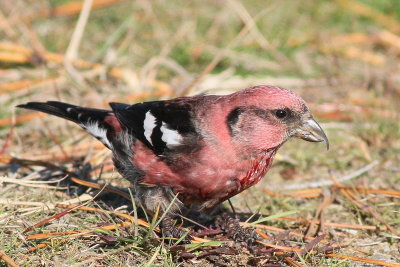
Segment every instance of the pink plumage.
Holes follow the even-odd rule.
[[[73,121],[97,138],[113,152],[113,160],[120,174],[132,183],[136,200],[146,209],[153,211],[159,206],[166,208],[177,193],[179,199],[170,209],[171,214],[193,204],[200,209],[210,208],[258,183],[271,166],[273,158],[278,149],[291,137],[298,137],[308,141],[328,143],[326,135],[312,116],[304,100],[292,92],[284,88],[268,86],[255,86],[225,96],[207,95],[177,98],[172,100],[147,102],[131,105],[116,103],[110,103],[112,110],[103,110],[80,107],[64,103],[51,101],[45,103],[33,102],[18,106],[52,114]]]

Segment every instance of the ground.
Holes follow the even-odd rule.
[[[90,1],[50,0],[2,0],[0,4],[0,235],[0,265],[42,266],[213,266],[217,265],[246,266],[400,266],[399,226],[400,222],[400,114],[400,10],[397,0],[369,0],[241,1],[237,0],[205,1],[154,1],[94,0],[92,9],[82,8],[82,2],[90,5]],[[121,178],[112,166],[108,150],[73,124],[51,116],[15,109],[16,105],[30,101],[60,100],[78,105],[106,108],[108,102],[116,101],[129,103],[203,93],[223,94],[258,84],[276,85],[291,89],[303,97],[329,137],[330,151],[322,145],[296,140],[290,141],[281,148],[271,170],[260,183],[230,200],[242,222],[250,219],[263,236],[263,243],[250,248],[233,242],[223,234],[204,236],[195,240],[199,245],[190,244],[173,246],[174,241],[161,241],[156,231],[157,221],[143,215],[129,199],[128,183]]]

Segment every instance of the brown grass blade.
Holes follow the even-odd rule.
[[[59,78],[60,77],[50,77],[46,78],[30,79],[15,81],[16,82],[11,82],[0,84],[0,94],[8,93],[17,91],[31,88],[31,87],[40,85],[50,83],[56,82]],[[1,57],[1,53],[0,56],[0,61],[4,61]]]
[[[37,118],[45,116],[45,114],[43,113],[38,113],[34,112],[36,113],[32,113],[16,116],[15,119],[15,123],[18,124],[24,123],[32,120]],[[3,118],[5,119],[0,119],[0,127],[12,125],[13,121],[12,118]]]
[[[60,204],[56,204],[56,207],[62,208],[79,210],[86,211],[95,212],[99,212],[105,214],[112,214],[120,217],[126,219],[130,220],[132,222],[136,221],[134,220],[136,219],[132,216],[120,212],[108,211],[97,208],[84,206],[70,205]],[[139,224],[146,227],[149,227],[149,224],[143,220],[139,219],[138,220]]]
[[[270,239],[270,237],[266,234],[263,232],[259,230],[255,230],[255,232],[263,238],[266,239]]]
[[[12,125],[5,141],[2,148],[0,150],[0,155],[3,155],[5,153],[11,142],[14,134],[15,122],[15,120],[12,124]]]
[[[354,193],[358,193],[357,191],[353,190],[347,190],[347,187],[343,186],[333,175],[332,178],[334,181],[336,186],[338,186],[340,191],[344,197],[345,197],[357,207],[361,210],[371,215],[378,221],[385,225],[389,231],[396,235],[399,235],[396,229],[393,228],[387,221],[383,219],[379,213],[374,210],[371,206],[363,204],[359,202],[359,197],[354,194]]]
[[[28,63],[30,62],[30,58],[23,54],[14,53],[8,52],[0,51],[0,62],[8,63],[21,64]]]
[[[330,253],[325,255],[326,257],[342,259],[346,259],[348,260],[360,262],[377,265],[383,266],[394,267],[400,267],[400,264],[398,263],[393,263],[387,262],[380,260],[370,259],[353,256],[349,256],[340,254],[332,253]]]
[[[27,48],[14,43],[0,42],[0,62],[12,63],[21,64],[29,64],[34,63],[38,55],[34,51]],[[99,68],[107,69],[104,65],[92,63],[87,61],[77,59],[72,61],[71,64],[76,67],[80,68],[89,69],[101,69]],[[59,54],[44,51],[40,56],[41,56],[44,61],[52,62],[56,63],[63,64],[64,60],[64,56]],[[115,68],[111,68],[108,73],[115,78],[119,78],[122,77],[122,70]]]
[[[362,187],[354,187],[342,186],[338,186],[339,189],[347,190],[352,191],[356,191],[360,193],[367,193],[382,194],[387,195],[400,197],[400,191],[391,190],[379,189],[374,189]]]
[[[262,241],[257,240],[257,242],[267,247],[269,247],[281,250],[287,252],[301,252],[302,250],[303,249],[289,247],[276,245],[271,244],[267,243],[266,243]]]
[[[56,214],[37,223],[32,226],[30,226],[23,231],[22,233],[24,234],[41,226],[47,224],[64,216],[74,210],[77,206],[72,207],[74,208],[70,208],[66,210]]]
[[[376,41],[374,37],[360,32],[354,32],[356,33],[343,34],[329,38],[329,43],[333,43],[337,46],[352,44],[361,44],[370,43],[374,41]]]
[[[308,189],[289,192],[283,194],[279,194],[274,192],[272,192],[266,189],[262,190],[269,195],[278,197],[286,196],[284,195],[302,198],[312,198],[319,197],[322,193],[322,189],[320,188],[311,188],[313,189]],[[356,191],[360,193],[367,194],[365,193],[380,194],[391,196],[396,196],[396,197],[400,196],[400,191],[381,189],[375,189],[363,187],[352,187],[341,185],[335,185],[331,187],[334,189],[336,188],[345,190]]]
[[[14,262],[9,256],[2,251],[0,249],[0,259],[1,259],[5,262],[6,262],[7,265],[11,267],[18,267],[19,265]]]
[[[105,191],[111,192],[119,195],[129,200],[131,200],[131,199],[130,195],[126,193],[116,189],[111,188],[107,186],[87,181],[73,177],[71,177],[71,180],[76,183],[82,185],[93,188],[98,189],[102,189]]]
[[[377,36],[381,42],[392,47],[393,47],[400,52],[400,37],[397,35],[385,30],[381,31],[380,31]]]
[[[6,155],[0,155],[0,163],[2,163],[6,164],[10,163],[13,158],[12,156]]]
[[[324,232],[325,223],[324,218],[324,211],[333,201],[335,197],[335,195],[334,191],[324,190],[322,192],[323,198],[322,202],[319,205],[316,211],[314,216],[314,220],[313,220],[309,223],[308,228],[305,235],[308,236],[313,236],[317,234],[319,230],[320,231]],[[319,224],[315,223],[319,218]]]
[[[44,10],[44,11],[37,14],[32,17],[30,17],[31,21],[32,19],[43,18],[51,17],[66,16],[73,16],[79,14],[81,10],[83,5],[83,1],[70,1],[68,2],[48,10]],[[91,9],[101,8],[109,6],[118,3],[122,2],[127,0],[94,0]]]
[[[286,193],[286,195],[295,196],[293,197],[308,198],[312,198],[319,197],[322,193],[322,189],[320,188],[314,188],[312,189],[308,189],[291,192]]]
[[[28,248],[29,253],[30,252],[33,252],[37,250],[38,249],[44,248],[48,246],[46,243],[41,243],[35,246],[31,247]]]
[[[286,257],[285,256],[284,261],[290,265],[290,266],[297,267],[303,267],[303,265],[297,262],[291,258],[290,257]]]
[[[56,204],[56,207],[65,208],[69,210],[78,210],[94,212],[98,212],[106,214],[112,214],[120,217],[126,219],[130,220],[130,222],[124,222],[123,224],[129,223],[129,225],[135,222],[135,218],[127,214],[112,211],[108,211],[97,208],[76,205],[72,205]],[[57,233],[41,234],[31,235],[26,238],[31,239],[43,239],[48,238],[52,236],[65,235],[70,235],[80,233],[91,233],[99,229],[106,230],[113,230],[117,228],[115,225],[110,225],[92,230],[87,229],[76,231],[72,231],[63,233],[59,232]],[[194,243],[200,243],[209,242],[210,240],[198,237],[193,237]],[[143,220],[138,218],[137,221],[139,225],[149,228],[150,224]],[[161,230],[158,228],[153,229],[158,232]],[[126,224],[121,226],[127,226]]]
[[[59,232],[47,233],[33,234],[26,237],[29,240],[45,239],[56,236],[60,236],[77,235],[77,234],[82,235],[87,235],[92,234],[97,231],[106,230],[114,230],[119,227],[125,227],[133,224],[131,223],[133,222],[123,222],[123,223],[108,225],[105,226],[92,229],[74,230],[76,231]]]

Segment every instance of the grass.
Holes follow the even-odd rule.
[[[71,1],[6,1],[0,3],[0,95],[1,102],[0,111],[0,176],[15,179],[10,182],[0,182],[0,250],[21,266],[45,265],[108,266],[124,265],[167,266],[261,265],[268,262],[292,266],[282,255],[256,254],[240,247],[234,254],[200,255],[213,249],[208,242],[198,248],[187,246],[190,256],[162,245],[148,227],[131,225],[110,230],[98,230],[86,236],[75,235],[29,240],[25,236],[37,233],[65,232],[119,224],[124,218],[104,213],[76,210],[26,234],[22,233],[24,229],[64,210],[52,205],[74,199],[76,204],[87,202],[86,196],[94,196],[99,191],[66,181],[41,186],[58,186],[62,189],[33,187],[28,181],[54,181],[65,177],[61,170],[30,164],[23,166],[9,161],[10,157],[50,162],[69,171],[80,172],[82,177],[97,183],[125,188],[129,185],[110,167],[110,153],[74,125],[50,116],[22,120],[26,112],[14,109],[15,105],[29,101],[56,99],[84,106],[105,107],[110,101],[131,102],[170,98],[181,94],[189,85],[215,59],[215,67],[207,70],[189,93],[227,93],[249,86],[263,83],[291,88],[305,99],[330,139],[332,149],[328,151],[321,145],[294,140],[284,145],[267,176],[258,184],[232,199],[235,209],[242,214],[242,222],[257,212],[252,221],[271,216],[270,220],[256,224],[289,230],[293,233],[306,233],[309,225],[305,221],[315,218],[318,209],[322,207],[322,215],[317,219],[328,224],[319,232],[311,231],[311,237],[325,232],[327,240],[345,246],[337,253],[358,257],[380,260],[388,264],[400,262],[399,236],[388,228],[398,229],[400,222],[399,196],[380,193],[350,192],[328,185],[318,197],[294,197],[291,192],[310,188],[312,182],[332,181],[353,173],[374,161],[379,163],[363,174],[343,183],[347,186],[400,191],[399,78],[398,63],[400,51],[400,10],[396,0],[374,1],[370,0],[242,1],[117,1],[91,11],[76,57],[99,66],[74,62],[74,70],[66,69],[61,60],[48,56],[48,52],[65,55],[80,12],[58,17],[56,11],[40,17],[38,11],[56,7],[66,10]],[[361,262],[309,252],[296,258],[295,263],[310,266],[363,266]],[[133,212],[132,202],[107,191],[86,205],[108,211],[116,210],[128,214]],[[310,241],[291,235],[275,243],[280,246],[301,247]],[[328,223],[372,226],[375,230],[333,226]],[[279,231],[268,229],[262,231],[272,238],[279,238]],[[15,115],[18,122],[11,132],[12,123],[5,121]],[[288,220],[281,214],[295,210]],[[157,225],[150,217],[151,230]],[[46,246],[27,251],[41,243]],[[35,52],[26,56],[24,48]],[[54,77],[49,83],[40,79]],[[225,238],[217,235],[214,241]],[[106,170],[100,174],[102,164]]]

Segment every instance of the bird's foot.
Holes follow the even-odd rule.
[[[175,238],[179,240],[183,237],[183,243],[190,243],[191,237],[187,231],[180,229],[175,226],[173,217],[167,215],[164,218],[161,222],[160,226],[162,233],[163,236],[169,238]]]
[[[216,223],[223,231],[231,236],[233,240],[241,242],[245,242],[249,246],[253,245],[256,240],[260,239],[259,235],[252,229],[248,229],[244,228],[239,224],[239,220],[229,215],[229,214],[225,212],[221,214],[221,215],[217,217],[215,221]]]

